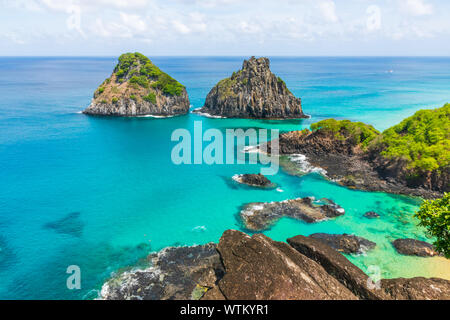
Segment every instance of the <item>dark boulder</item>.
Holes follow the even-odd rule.
[[[368,211],[370,212],[366,212],[364,215],[364,217],[369,218],[379,218],[380,216],[379,214],[373,211]]]
[[[405,255],[417,256],[422,257],[432,257],[440,254],[434,250],[434,246],[426,242],[413,239],[398,239],[392,242],[392,243],[398,253]]]
[[[310,237],[318,240],[323,242],[331,247],[336,250],[343,253],[350,254],[363,253],[375,247],[377,244],[364,238],[353,235],[343,234],[337,234],[316,233],[309,236]]]

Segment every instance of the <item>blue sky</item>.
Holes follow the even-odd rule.
[[[21,55],[115,56],[127,51],[141,51],[148,55],[232,55],[353,56],[407,55],[418,56],[450,56],[450,1],[444,0],[239,0],[0,0],[0,55],[12,56]]]

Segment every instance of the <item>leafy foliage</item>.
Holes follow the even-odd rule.
[[[144,100],[151,103],[156,104],[156,94],[152,92],[151,91],[148,95],[143,97]]]
[[[143,76],[134,76],[130,78],[129,82],[131,83],[135,83],[141,86],[141,87],[148,88],[149,84],[147,77]]]
[[[352,144],[356,145],[360,145],[364,148],[368,146],[380,133],[373,126],[365,124],[361,122],[352,122],[349,120],[342,120],[328,119],[312,124],[311,126],[311,130],[314,131],[320,130],[326,132],[330,132],[335,135],[336,138],[342,140],[349,140]]]
[[[377,141],[377,145],[383,147],[382,156],[389,158],[400,158],[408,162],[408,168],[418,171],[431,171],[450,166],[450,104],[447,104],[440,108],[432,110],[421,110],[417,112],[411,117],[404,120],[399,124],[384,131],[381,139]]]
[[[443,253],[448,258],[450,258],[450,193],[445,193],[443,198],[435,200],[424,201],[416,215],[416,216],[420,221],[419,225],[426,227],[430,235],[438,239],[433,243],[437,251]]]

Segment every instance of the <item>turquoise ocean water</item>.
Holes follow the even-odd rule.
[[[94,299],[103,281],[118,269],[135,263],[149,252],[171,245],[192,245],[218,240],[223,231],[230,228],[244,230],[238,218],[239,207],[244,203],[259,201],[275,201],[304,196],[328,197],[346,209],[346,215],[337,219],[311,225],[289,219],[282,219],[265,234],[282,241],[291,236],[316,232],[355,233],[377,242],[378,248],[366,255],[349,257],[366,272],[370,265],[379,266],[383,277],[448,276],[449,264],[440,258],[423,259],[399,256],[389,242],[400,237],[411,237],[427,240],[422,229],[418,228],[412,214],[420,203],[420,199],[376,193],[354,191],[335,185],[314,173],[300,178],[280,172],[272,178],[284,192],[251,189],[234,184],[229,178],[238,173],[259,172],[258,165],[173,165],[170,156],[174,143],[170,141],[171,133],[178,128],[193,129],[194,121],[202,121],[204,128],[274,128],[283,131],[306,128],[310,123],[330,117],[364,121],[383,131],[419,109],[439,107],[450,100],[450,58],[290,58],[272,57],[271,70],[283,78],[293,93],[303,98],[303,109],[313,118],[304,120],[270,121],[205,118],[194,114],[167,119],[90,117],[77,113],[89,105],[94,90],[111,73],[117,58],[0,58],[0,299]],[[153,61],[187,87],[193,108],[201,107],[208,92],[215,83],[241,67],[243,58],[155,57]],[[66,267],[77,264],[81,268],[82,290],[66,289]],[[364,219],[361,215],[370,210],[378,211],[382,217],[377,220]]]

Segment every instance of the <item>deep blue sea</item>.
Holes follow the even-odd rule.
[[[314,173],[302,177],[292,176],[282,171],[270,178],[284,191],[251,189],[236,185],[230,178],[237,173],[259,172],[259,165],[174,165],[171,160],[171,134],[177,127],[192,130],[194,121],[202,121],[204,128],[275,128],[283,131],[306,128],[313,122],[330,117],[363,121],[383,130],[420,109],[439,107],[450,100],[450,58],[293,58],[271,57],[271,70],[284,79],[291,91],[302,99],[304,112],[312,116],[309,120],[270,121],[205,118],[195,114],[165,119],[91,117],[78,113],[89,105],[94,91],[113,71],[117,58],[0,58],[0,299],[94,299],[103,282],[119,269],[134,264],[149,253],[167,246],[201,244],[219,239],[223,231],[230,228],[244,230],[238,217],[239,209],[244,203],[260,201],[276,201],[305,196],[329,197],[346,209],[346,214],[336,219],[311,225],[285,218],[265,233],[275,239],[282,241],[291,236],[316,232],[355,233],[378,243],[377,248],[365,255],[348,257],[366,272],[370,266],[378,266],[383,277],[439,276],[450,279],[449,262],[442,258],[415,258],[397,255],[389,242],[400,237],[411,237],[429,241],[412,216],[421,199],[377,193],[354,191],[339,186]],[[201,107],[208,92],[215,83],[241,68],[243,57],[150,57],[154,63],[186,86],[194,109]],[[69,290],[66,286],[66,267],[77,264],[81,269],[81,290]],[[381,219],[371,220],[361,217],[368,210],[374,210],[381,214]]]

